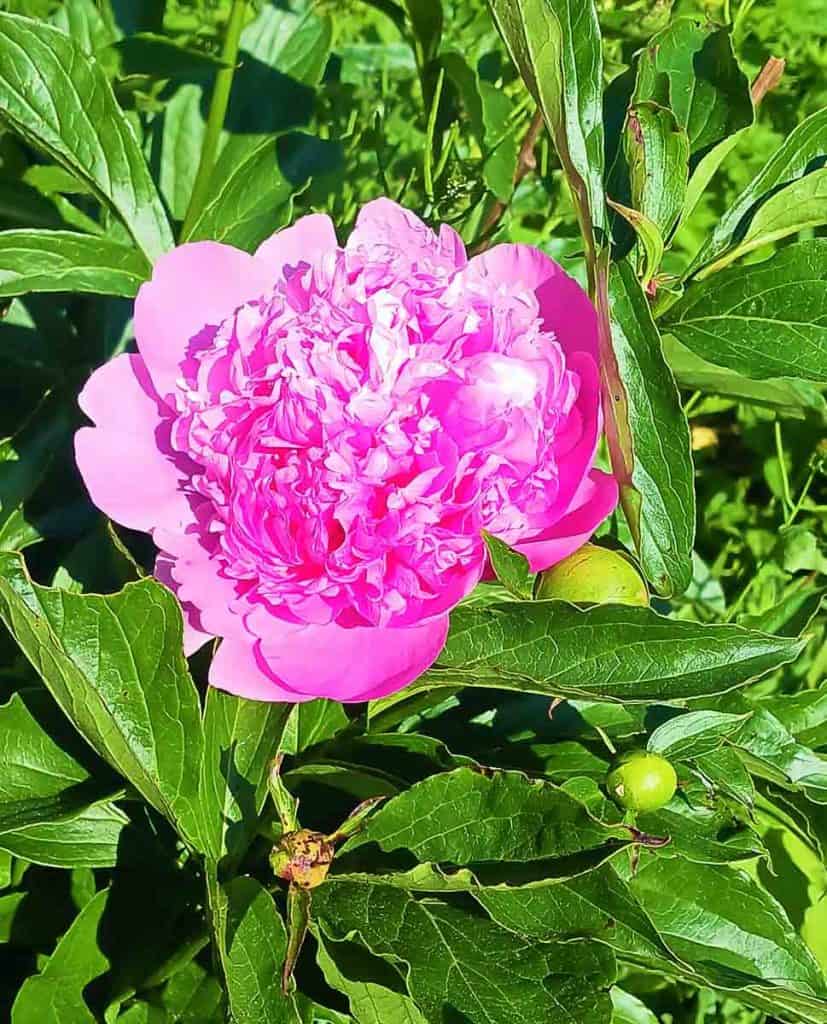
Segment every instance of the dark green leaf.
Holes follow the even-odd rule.
[[[693,18],[676,18],[666,29],[654,36],[640,56],[635,101],[654,101],[670,108],[688,136],[690,151],[696,157],[754,120],[748,80],[735,59],[729,32],[725,29],[707,29]]]
[[[113,803],[103,802],[88,806],[75,815],[66,819],[46,821],[0,835],[0,847],[18,857],[31,862],[57,868],[102,868],[139,866],[139,858],[125,853],[124,842],[133,839],[128,816]]]
[[[138,33],[117,41],[111,48],[117,58],[121,76],[143,75],[159,78],[189,77],[197,74],[214,72],[225,66],[220,59],[200,50],[180,45],[173,39],[152,33]]]
[[[198,832],[197,788],[203,745],[197,693],[188,672],[182,649],[182,624],[180,608],[170,591],[148,579],[131,585],[113,596],[80,595],[37,586],[31,582],[19,555],[0,555],[0,615],[66,714],[89,743],[136,787],[148,801],[170,818],[189,841],[194,842]]]
[[[158,123],[162,131],[161,139],[158,178],[161,191],[173,219],[180,221],[184,219],[197,172],[201,148],[206,128],[206,122],[203,111],[206,101],[203,87],[196,83],[186,83],[179,87],[166,105],[163,114]]]
[[[761,701],[761,706],[770,711],[799,743],[814,748],[827,747],[827,688],[823,684],[819,689],[805,690],[798,693],[772,696]]]
[[[802,790],[812,801],[827,805],[827,762],[795,739],[779,720],[765,708],[759,708],[731,741],[748,756],[748,763],[754,772],[782,785],[788,785],[797,790]]]
[[[669,334],[665,334],[662,338],[665,357],[680,386],[689,390],[696,390],[747,403],[777,409],[786,415],[803,418],[810,409],[822,413],[827,411],[824,398],[816,386],[803,381],[778,379],[755,381],[746,376],[704,360],[681,344]]]
[[[743,238],[739,239],[738,244],[715,262],[706,267],[697,275],[700,280],[754,250],[804,230],[820,227],[827,222],[827,168],[820,168],[773,193],[759,205],[748,226]]]
[[[348,1000],[351,1012],[359,1024],[428,1024],[426,1020],[410,997],[406,994],[372,980],[367,980],[359,970],[361,964],[353,964],[352,945],[340,943],[327,943],[320,936],[318,941],[317,960],[328,984],[345,994]],[[388,977],[401,987],[402,979],[388,968]],[[351,956],[343,955],[346,950]]]
[[[320,81],[329,57],[332,40],[332,25],[329,17],[320,17],[310,10],[298,15],[273,4],[265,4],[255,20],[245,27],[241,39],[241,65],[236,73],[226,127],[233,132],[262,134],[280,131],[306,124],[312,115],[314,103],[313,87]]]
[[[667,328],[682,343],[702,358],[754,378],[791,377],[827,382],[827,293],[823,285],[827,272],[827,239],[813,239],[788,246],[761,263],[729,268],[690,286],[682,299],[668,310],[665,319]]]
[[[331,738],[346,727],[350,721],[341,703],[326,699],[317,699],[296,705],[286,727],[282,746],[287,753],[298,754],[315,745]]]
[[[682,760],[701,756],[719,747],[723,739],[738,730],[743,723],[746,716],[710,710],[703,710],[675,716],[656,728],[651,734],[647,743],[647,749],[668,759]]]
[[[43,480],[56,454],[69,439],[72,423],[62,396],[48,395],[35,409],[32,415],[14,436],[0,442],[0,549],[10,549],[20,542],[20,522],[15,515],[32,496]]]
[[[341,940],[356,935],[375,955],[405,962],[408,966],[407,983],[411,995],[430,1024],[451,1024],[463,1020],[471,1024],[512,1024],[516,1021],[542,1021],[546,1024],[585,1022],[589,1024],[608,1024],[611,1012],[605,988],[614,978],[613,958],[608,950],[589,942],[547,945],[513,935],[479,913],[473,913],[432,900],[417,901],[399,888],[331,880],[314,893],[314,913],[331,939]]]
[[[587,936],[610,946],[621,956],[644,958],[650,961],[667,958],[668,954],[652,924],[625,883],[609,862],[570,880],[544,882],[521,887],[482,888],[473,894],[499,924],[516,933],[542,941],[557,941]]]
[[[282,176],[277,159],[277,136],[231,139],[224,148],[213,172],[210,189],[203,208],[185,240],[211,239],[251,251],[290,220],[295,185]]]
[[[709,239],[701,248],[691,265],[691,270],[713,261],[735,242],[742,233],[751,212],[763,197],[821,166],[827,153],[827,109],[822,109],[798,125],[782,143],[761,171],[737,197],[729,208],[716,223]]]
[[[693,863],[679,858],[665,859],[655,858],[647,861],[629,881],[630,887],[641,902],[664,940],[674,953],[715,984],[741,987],[752,979],[759,979],[768,986],[786,987],[805,996],[826,996],[824,980],[818,965],[773,898],[744,872],[725,866]],[[765,990],[770,1001],[774,994]]]
[[[92,188],[95,194],[118,214],[145,255],[152,261],[172,246],[173,241],[166,215],[131,127],[115,99],[104,73],[68,36],[52,26],[0,12],[0,115],[33,146],[39,148]],[[33,82],[41,83],[37,89],[30,87]]]
[[[617,986],[612,986],[611,993],[613,1009],[613,1024],[658,1024],[659,1019],[649,1007],[640,999]]]
[[[267,792],[268,767],[279,748],[291,705],[250,701],[210,687],[207,696],[204,717],[204,750],[199,804],[204,818],[202,846],[216,862],[226,855],[237,861],[244,854],[254,834]]]
[[[104,47],[113,40],[113,32],[93,0],[64,0],[51,19],[52,24],[68,34],[84,51],[91,55],[99,48]]]
[[[436,686],[483,686],[563,696],[632,702],[668,702],[732,690],[797,657],[803,642],[753,632],[734,625],[707,625],[664,618],[647,609],[606,605],[584,611],[562,602],[512,602],[484,607],[456,608],[447,642],[435,666],[413,686],[421,690]]]
[[[74,1024],[95,1024],[96,1020],[83,997],[83,991],[87,984],[104,973],[109,968],[109,961],[99,948],[97,940],[98,929],[107,904],[108,892],[104,889],[90,901],[78,915],[40,972],[27,979],[20,989],[12,1009],[12,1024],[63,1024],[70,1021]]]
[[[666,859],[673,860],[676,855],[696,863],[713,864],[750,860],[767,855],[757,835],[751,828],[743,826],[732,814],[727,807],[702,803],[691,787],[682,785],[680,793],[661,811],[638,814],[637,826],[647,834],[669,839],[670,843],[661,852]]]
[[[632,490],[627,489],[624,501],[631,527],[636,535],[643,569],[659,591],[667,595],[684,592],[692,577],[691,553],[694,539],[695,521],[694,477],[688,426],[673,377],[664,359],[659,336],[646,299],[631,267],[624,261],[614,266],[609,278],[613,344],[619,372],[626,395],[632,438]]]
[[[518,5],[511,0],[491,0],[492,12],[512,57],[529,90],[542,110],[566,174],[593,226],[600,230],[606,228],[603,185],[602,57],[599,27],[593,0],[523,0]]]
[[[689,143],[686,131],[677,122],[671,110],[653,103],[638,103],[629,110],[624,138],[625,154],[629,169],[632,207],[639,211],[656,225],[663,240],[668,239],[682,210],[688,175]]]
[[[524,600],[531,600],[533,596],[535,577],[530,571],[528,560],[497,537],[483,531],[483,537],[493,569],[498,579],[508,591],[518,598]]]
[[[436,56],[438,49],[443,26],[442,0],[402,0],[407,12],[414,34],[419,61],[423,67]]]
[[[281,972],[287,948],[287,936],[284,924],[276,909],[272,896],[253,878],[236,878],[224,888],[227,904],[227,917],[222,956],[232,1017],[237,1024],[300,1024],[293,996],[283,996],[281,989]]]
[[[753,780],[736,751],[731,747],[723,747],[698,757],[695,761],[695,765],[702,775],[716,791],[731,797],[747,807],[751,807],[754,803],[755,791]]]
[[[88,292],[133,297],[141,283],[149,277],[149,264],[139,251],[100,237],[65,231],[31,230],[0,231],[0,299],[32,292]]]
[[[5,766],[0,783],[0,845],[12,849],[1,836],[28,826],[57,822],[76,817],[116,788],[113,778],[104,769],[94,781],[89,770],[58,741],[70,748],[79,746],[70,735],[67,743],[65,737],[68,729],[48,695],[39,691],[23,691],[14,695],[7,704],[0,706],[0,760]]]
[[[409,849],[419,860],[463,865],[494,861],[524,862],[541,859],[562,857],[603,846],[613,840],[628,839],[628,830],[608,827],[593,819],[580,803],[554,784],[531,780],[519,772],[496,772],[489,776],[464,766],[453,771],[432,776],[387,802],[376,812],[351,846],[375,842],[385,851]]]

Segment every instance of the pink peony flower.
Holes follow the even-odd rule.
[[[76,458],[94,503],[119,524],[151,533],[159,549],[155,575],[177,593],[184,610],[188,654],[212,637],[223,638],[211,666],[211,685],[257,700],[367,700],[399,690],[434,662],[445,640],[449,610],[471,591],[486,571],[483,528],[525,553],[534,571],[546,568],[582,545],[617,502],[616,482],[592,466],[601,427],[595,311],[580,287],[546,256],[527,245],[501,245],[468,261],[459,235],[444,225],[438,236],[406,210],[383,198],[365,206],[346,247],[339,247],[329,218],[310,214],[264,243],[254,256],[210,241],[184,245],[163,257],[135,301],[135,331],[140,354],[121,354],[93,373],[79,400],[94,425],[77,433]]]

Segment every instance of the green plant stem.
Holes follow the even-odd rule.
[[[205,203],[223,129],[238,57],[240,38],[247,6],[247,0],[233,0],[221,56],[224,66],[217,73],[196,177],[181,232],[181,239],[185,240],[190,234]]]
[[[426,140],[424,156],[424,184],[427,198],[432,201],[434,197],[434,180],[433,176],[434,138],[438,111],[444,79],[444,68],[440,68],[439,75],[433,97],[427,123]]]
[[[780,421],[776,420],[774,426],[775,443],[782,485],[782,498],[785,512],[785,516],[789,516],[794,507],[786,463],[785,449],[784,448]]]

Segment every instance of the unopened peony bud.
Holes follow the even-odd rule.
[[[599,604],[616,603],[629,605],[648,606],[649,596],[646,584],[629,559],[619,552],[590,544],[585,544],[573,554],[541,574],[536,594],[538,600],[556,599],[581,604]]]
[[[274,847],[270,855],[271,868],[276,876],[303,889],[313,889],[325,882],[334,854],[334,847],[323,834],[306,829],[302,829],[283,836],[278,845]]]

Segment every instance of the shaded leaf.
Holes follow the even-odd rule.
[[[199,801],[204,821],[201,846],[217,861],[226,855],[237,861],[244,854],[255,832],[267,792],[267,779],[270,762],[278,751],[291,705],[251,701],[211,687],[208,691],[204,716],[204,751],[201,769],[201,785]]]

